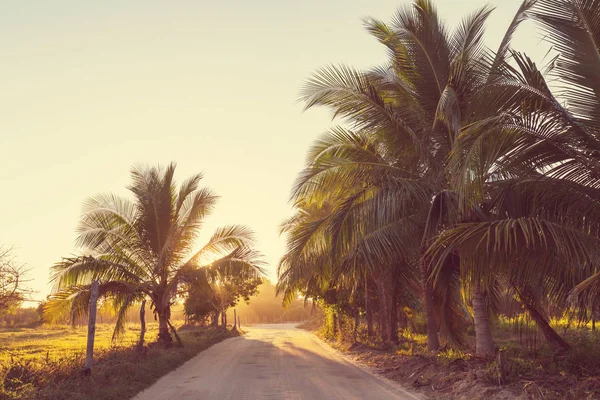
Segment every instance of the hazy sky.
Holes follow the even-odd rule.
[[[74,254],[75,229],[85,198],[103,191],[126,195],[131,165],[176,162],[178,182],[197,171],[205,173],[205,184],[222,196],[215,213],[208,219],[202,240],[217,226],[232,223],[245,223],[257,231],[261,249],[267,256],[274,278],[276,265],[285,245],[279,234],[279,223],[290,214],[289,191],[310,143],[332,123],[326,110],[312,110],[305,113],[296,101],[302,83],[316,68],[331,63],[346,63],[356,67],[368,67],[383,62],[385,50],[363,30],[361,19],[368,16],[389,20],[402,0],[209,1],[38,1],[24,0],[0,2],[0,76],[4,77],[0,94],[1,181],[0,214],[0,244],[15,246],[15,255],[30,268],[31,287],[37,291],[37,299],[46,296],[49,267],[63,256]],[[519,5],[519,0],[494,1],[497,8],[488,22],[488,42],[496,46]],[[489,2],[475,1],[437,0],[439,12],[453,26],[462,16]],[[540,33],[525,28],[517,36],[517,47],[541,59]]]

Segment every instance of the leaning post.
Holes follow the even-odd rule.
[[[84,373],[87,375],[91,374],[91,370],[93,358],[93,352],[95,335],[96,325],[97,302],[99,295],[99,281],[93,281],[91,285],[91,294],[89,306],[88,334],[87,340],[87,344],[86,357],[84,367]]]

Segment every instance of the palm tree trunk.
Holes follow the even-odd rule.
[[[389,310],[387,300],[387,292],[385,289],[385,284],[382,279],[377,280],[379,300],[380,308],[379,306],[380,328],[380,337],[384,343],[389,343]]]
[[[438,331],[438,326],[435,314],[433,292],[432,284],[429,280],[429,269],[421,256],[420,265],[420,269],[423,288],[423,302],[426,315],[427,333],[427,349],[430,351],[437,351],[440,347]]]
[[[398,311],[398,325],[401,330],[407,329],[408,327],[408,320],[406,314],[402,308],[401,307]]]
[[[141,304],[140,311],[140,322],[141,326],[140,335],[139,341],[137,347],[139,352],[143,349],[145,337],[146,330],[145,317],[145,309],[146,299],[144,299]]]
[[[389,328],[388,337],[390,342],[394,344],[398,344],[398,317],[396,295],[396,291],[394,287],[393,294],[389,300]]]
[[[183,347],[183,343],[177,332],[175,328],[170,322],[171,321],[167,320],[167,323],[172,332],[175,337],[177,343],[179,347]]]
[[[360,323],[360,315],[358,306],[355,305],[354,310],[354,318],[353,337],[353,343],[356,343],[357,341],[357,335],[358,327]]]
[[[551,327],[546,316],[541,313],[535,305],[531,297],[524,295],[518,290],[517,291],[519,298],[531,317],[536,323],[536,324],[541,331],[545,338],[552,346],[560,348],[564,350],[570,350],[571,346]]]
[[[485,295],[481,289],[480,283],[478,282],[475,288],[475,292],[473,298],[473,305],[474,319],[476,338],[476,355],[480,357],[487,358],[493,357],[496,351],[491,330],[491,325],[488,313],[485,299]]]
[[[169,332],[168,321],[168,313],[166,308],[162,308],[158,310],[159,330],[158,339],[158,343],[169,346],[172,342],[172,338]]]
[[[336,338],[337,336],[337,316],[335,312],[334,313],[333,311],[331,320],[332,328],[332,338]]]
[[[365,272],[365,310],[367,322],[368,337],[371,338],[374,336],[373,323],[373,312],[372,305],[370,297],[370,290],[369,280]]]
[[[571,346],[551,327],[549,323],[545,317],[535,310],[528,310],[530,315],[534,320],[542,332],[545,338],[552,346],[560,348],[567,351],[571,349]]]

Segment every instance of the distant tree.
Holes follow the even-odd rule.
[[[253,270],[240,265],[215,264],[197,271],[196,277],[190,285],[184,305],[185,314],[192,320],[197,321],[206,320],[212,316],[212,324],[216,326],[220,316],[225,327],[227,323],[227,309],[235,306],[242,300],[248,304],[250,297],[258,294],[258,286],[262,283],[262,279]]]
[[[232,307],[235,307],[241,299],[246,303],[250,302],[250,297],[256,295],[258,292],[258,287],[262,282],[261,278],[251,277],[244,277],[232,276],[227,279],[219,281],[214,287],[217,309],[218,313],[222,316],[223,325],[227,326],[227,310]]]
[[[26,299],[27,295],[32,292],[24,287],[24,276],[27,271],[24,264],[16,262],[12,254],[12,248],[0,248],[0,316],[12,312]]]

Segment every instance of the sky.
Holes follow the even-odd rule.
[[[176,179],[180,182],[194,173],[205,173],[203,183],[221,196],[214,213],[208,218],[198,244],[206,240],[217,226],[236,223],[249,225],[256,231],[260,249],[270,264],[269,277],[275,279],[276,265],[286,246],[278,225],[291,214],[289,192],[312,141],[333,124],[329,111],[316,108],[305,112],[297,100],[302,85],[315,69],[330,64],[346,64],[362,69],[383,63],[386,51],[363,28],[362,19],[371,16],[387,21],[405,0],[337,0],[177,1],[127,0],[94,2],[77,0],[19,1],[0,1],[0,75],[3,79],[0,94],[0,245],[13,246],[15,257],[29,268],[29,287],[36,291],[34,299],[43,299],[49,292],[49,268],[63,257],[77,254],[75,230],[85,198],[108,191],[126,197],[131,166],[177,163]],[[521,2],[517,0],[491,1],[437,0],[438,11],[451,27],[477,8],[489,3],[496,7],[489,20],[486,41],[496,47]],[[540,33],[527,25],[516,34],[515,47],[542,61],[545,52]]]

